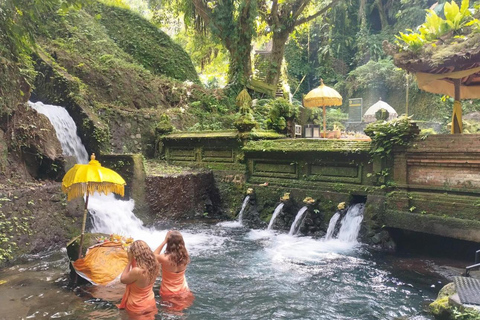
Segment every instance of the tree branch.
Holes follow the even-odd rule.
[[[273,0],[272,4],[271,13],[273,20],[273,24],[276,28],[279,24],[280,26],[280,23],[278,15],[278,0]]]
[[[308,4],[309,4],[311,0],[305,0],[301,2],[300,5],[296,11],[292,16],[294,21],[300,16],[305,9]]]
[[[212,10],[201,0],[192,0],[193,3],[195,7],[196,13],[204,20],[206,25],[208,25],[211,21]],[[213,23],[217,29],[222,30],[220,26],[219,26],[213,22]]]
[[[294,25],[297,26],[312,20],[316,18],[335,6],[336,5],[342,0],[333,0],[330,4],[320,10],[314,14],[308,17],[303,18],[296,21]]]

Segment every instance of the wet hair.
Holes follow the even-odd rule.
[[[136,261],[137,266],[143,269],[147,272],[150,282],[154,281],[159,273],[159,269],[160,267],[155,257],[153,252],[149,246],[144,241],[140,240],[135,240],[130,247],[131,252]]]
[[[186,266],[190,261],[189,255],[186,249],[183,237],[179,231],[170,231],[170,234],[167,240],[167,246],[165,252],[167,254],[169,261],[177,266],[182,266],[182,265]]]

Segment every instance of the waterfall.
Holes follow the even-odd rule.
[[[289,233],[289,235],[294,235],[298,232],[298,228],[300,227],[302,219],[304,215],[304,214],[308,208],[306,205],[299,210],[291,227]]]
[[[341,216],[340,211],[337,211],[332,217],[329,223],[329,226],[324,240],[330,240],[335,238],[344,242],[356,242],[363,218],[363,215],[365,204],[361,203],[358,203],[349,207],[344,217],[339,221]],[[338,224],[340,224],[340,228],[337,235],[335,235],[335,229]]]
[[[281,211],[284,205],[284,204],[282,201],[275,209],[273,214],[270,220],[267,230],[269,230],[271,229],[276,218]]]
[[[142,239],[153,245],[157,245],[161,240],[158,234],[155,230],[144,227],[142,221],[133,214],[134,200],[116,200],[113,194],[103,195],[96,193],[89,198],[89,211],[93,219],[93,227],[91,232],[95,233],[118,234],[125,236],[130,236],[136,239]],[[64,155],[69,156],[75,156],[78,163],[88,163],[88,155],[85,148],[76,132],[76,127],[75,123],[68,113],[65,108],[59,106],[43,104],[42,102],[33,103],[29,102],[30,106],[39,112],[47,116],[55,129],[57,137],[61,144]]]
[[[361,202],[350,207],[349,208],[345,216],[342,220],[342,224],[339,231],[337,238],[345,242],[352,242],[357,240],[357,238],[363,218],[363,214],[365,205]]]
[[[75,156],[78,163],[82,163],[84,164],[88,163],[88,154],[77,133],[77,126],[65,108],[59,106],[44,104],[41,102],[35,102],[35,103],[28,101],[29,105],[38,112],[48,117],[56,132],[57,137],[61,145],[64,156]]]
[[[340,212],[337,211],[332,217],[330,220],[326,235],[325,234],[325,239],[328,240],[332,238],[337,222],[340,217]]]
[[[244,199],[244,201],[243,201],[241,209],[238,216],[238,220],[241,224],[242,223],[244,210],[245,210],[246,206],[247,205],[250,198],[250,197],[248,194]]]

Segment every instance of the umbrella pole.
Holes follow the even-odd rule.
[[[324,138],[326,138],[327,137],[326,132],[326,108],[327,107],[323,106],[323,124]]]
[[[453,134],[462,133],[462,112],[460,98],[460,89],[461,79],[455,79],[453,80],[454,84],[454,106],[452,116],[452,120],[451,133]]]
[[[86,221],[88,209],[88,204],[89,196],[88,189],[87,187],[87,192],[85,204],[83,219],[82,226],[82,230],[80,239],[80,243],[79,250],[78,258],[79,260],[82,256],[82,252],[84,239],[84,234],[86,225]]]

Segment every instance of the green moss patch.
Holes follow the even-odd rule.
[[[329,152],[345,152],[349,153],[368,152],[370,146],[370,142],[364,141],[342,140],[328,140],[306,139],[277,139],[279,140],[257,141],[252,141],[246,144],[244,148],[244,152],[256,152],[260,151],[265,152],[274,152],[278,151],[287,152],[310,152],[314,151]]]

